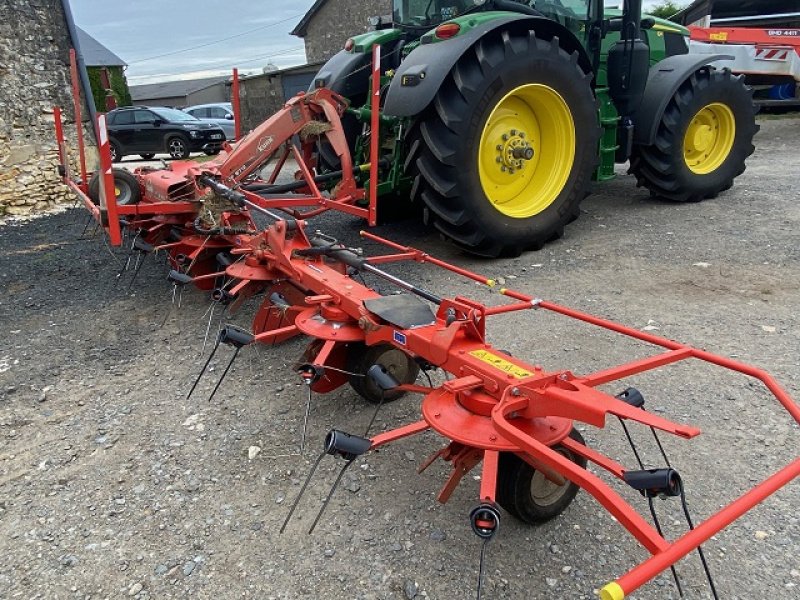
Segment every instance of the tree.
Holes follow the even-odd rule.
[[[672,0],[665,0],[644,11],[651,16],[668,19],[674,15],[686,6],[686,3],[676,2]]]

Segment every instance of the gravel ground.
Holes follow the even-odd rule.
[[[314,399],[305,457],[297,454],[304,396],[291,367],[306,343],[296,339],[278,348],[247,348],[212,403],[205,400],[216,378],[207,376],[189,402],[184,397],[200,366],[207,300],[201,293],[186,293],[180,308],[167,316],[171,293],[162,268],[149,259],[132,289],[114,282],[122,254],[106,249],[100,236],[80,238],[84,213],[73,210],[23,223],[9,222],[0,229],[0,320],[0,598],[445,598],[474,598],[480,547],[466,520],[479,486],[469,475],[446,506],[434,500],[449,470],[439,462],[419,476],[416,466],[443,442],[431,433],[401,442],[357,460],[313,535],[305,533],[334,476],[334,462],[325,463],[284,535],[277,531],[329,427],[361,431],[373,412],[347,387]],[[495,277],[505,277],[506,285],[770,369],[794,398],[800,398],[800,206],[798,198],[800,119],[764,120],[748,169],[730,192],[700,204],[674,205],[650,199],[628,176],[600,187],[562,240],[514,260],[484,261],[465,256],[413,223],[380,226],[377,232]],[[664,444],[686,483],[691,509],[698,520],[797,455],[799,431],[766,392],[749,380],[698,364],[682,364],[630,379],[659,414],[702,427],[704,434],[689,442],[669,439]],[[506,517],[487,554],[485,598],[594,598],[597,589],[645,556],[588,494],[581,493],[561,518],[532,529]],[[795,481],[714,539],[706,550],[721,598],[797,598],[800,585],[799,486]],[[535,312],[493,319],[490,342],[548,368],[588,372],[646,354],[647,347],[552,315]],[[442,271],[413,268],[415,281],[442,294],[466,294],[494,302],[482,289]],[[618,425],[603,430],[583,429],[589,444],[629,464],[634,463]],[[418,399],[409,398],[382,408],[377,427],[387,428],[419,418]],[[711,597],[695,554],[678,565],[688,598]],[[354,244],[360,223],[340,214],[318,221],[320,227]],[[678,598],[670,577],[662,576],[633,595],[638,598]],[[685,530],[678,504],[658,501],[663,523],[672,536]],[[635,432],[646,456],[656,459],[648,431]],[[248,306],[234,320],[246,325],[256,306]],[[218,374],[229,354],[223,349],[212,364]],[[413,269],[402,265],[393,271],[407,277]]]

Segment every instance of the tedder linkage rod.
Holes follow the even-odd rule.
[[[325,453],[346,459],[340,475],[356,457],[372,449],[432,429],[449,442],[437,455],[455,467],[438,498],[445,502],[466,472],[482,463],[478,506],[469,515],[474,532],[486,542],[498,529],[500,517],[498,504],[530,523],[556,516],[567,506],[579,487],[588,492],[653,556],[601,590],[602,600],[619,600],[669,567],[680,586],[675,562],[697,549],[716,598],[716,591],[701,545],[737,518],[800,475],[800,457],[696,526],[689,515],[684,482],[668,459],[656,431],[689,440],[702,433],[698,428],[671,421],[644,409],[644,396],[632,387],[613,397],[595,387],[691,358],[751,376],[761,380],[799,424],[800,409],[770,375],[763,370],[497,285],[495,280],[442,261],[416,249],[363,232],[364,237],[391,247],[398,254],[367,257],[319,232],[307,237],[304,221],[293,221],[291,227],[279,220],[257,236],[244,236],[232,253],[242,260],[226,268],[227,279],[240,281],[236,289],[267,290],[251,333],[225,327],[219,339],[237,348],[259,341],[271,343],[302,333],[313,339],[298,371],[310,392],[326,393],[347,382],[342,364],[362,364],[356,377],[364,377],[373,390],[353,384],[356,391],[380,407],[386,394],[423,393],[420,420],[369,438],[334,430],[326,436]],[[664,348],[666,352],[582,376],[566,370],[550,371],[494,349],[486,340],[487,316],[523,309],[544,309]],[[651,429],[666,466],[647,470],[633,447],[639,465],[632,469],[588,447],[572,425],[575,421],[603,429],[609,416],[619,420],[633,446],[626,424],[637,423]],[[480,282],[513,302],[491,307],[470,299],[441,297],[374,265],[405,260],[428,263]],[[640,493],[651,504],[655,497],[679,497],[691,531],[670,542],[664,534],[651,505],[652,525],[609,484],[586,468],[587,460]],[[527,469],[540,473],[558,489],[556,508],[539,507],[533,495],[522,501],[515,494],[531,488],[531,480],[517,481]],[[357,272],[369,272],[433,304],[435,309],[408,294],[382,295],[354,278]],[[414,384],[419,365],[426,369],[440,368],[452,377],[428,389]],[[396,361],[381,363],[381,353],[399,350],[415,368],[396,369]],[[502,455],[514,454],[523,466],[510,469]],[[371,348],[373,364],[364,364],[360,354]],[[239,196],[217,187],[235,201]],[[321,509],[326,508],[336,482]],[[521,507],[535,505],[531,514]]]

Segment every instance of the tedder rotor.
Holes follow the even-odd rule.
[[[258,234],[237,236],[230,253],[237,261],[205,277],[227,282],[214,296],[230,303],[263,294],[251,331],[228,325],[221,328],[207,365],[221,344],[236,349],[211,394],[216,393],[241,349],[256,343],[273,344],[302,334],[312,339],[296,370],[308,390],[306,421],[312,392],[327,393],[347,383],[376,407],[366,432],[330,431],[283,525],[284,532],[316,470],[326,454],[343,459],[343,466],[308,531],[316,528],[345,470],[362,454],[430,430],[446,442],[419,470],[440,458],[454,467],[437,498],[445,503],[464,476],[480,465],[478,500],[468,519],[474,533],[486,543],[497,533],[503,509],[525,524],[537,524],[560,515],[581,489],[591,495],[651,556],[602,588],[602,600],[621,600],[668,568],[681,590],[676,562],[697,550],[715,599],[718,595],[701,545],[800,474],[800,458],[794,456],[790,463],[704,520],[694,522],[689,509],[690,487],[667,455],[658,433],[689,441],[702,433],[697,427],[673,421],[647,410],[644,394],[631,386],[612,396],[597,387],[692,358],[760,380],[795,421],[800,423],[800,408],[768,373],[752,366],[503,287],[493,280],[364,231],[362,237],[391,248],[393,253],[367,257],[296,219],[278,219]],[[662,350],[648,357],[584,375],[561,369],[551,370],[512,356],[486,342],[487,328],[491,316],[529,310],[553,312],[654,346]],[[489,306],[464,296],[446,297],[387,272],[384,265],[404,261],[432,265],[483,284],[511,302]],[[588,446],[574,424],[603,429],[611,419],[621,422],[637,462],[626,465]],[[370,436],[369,431],[382,404],[406,393],[422,395],[420,419]],[[675,498],[684,512],[689,529],[674,540],[667,539],[653,507],[654,498]],[[664,464],[649,469],[642,461],[630,434],[635,424],[651,430]],[[611,485],[594,472],[601,471],[641,494],[655,522],[651,523]],[[201,176],[197,183],[238,206],[250,205],[248,197],[225,186],[212,176]],[[374,276],[397,288],[399,293],[382,293],[359,280],[362,273]],[[448,375],[442,384],[418,385],[417,374],[439,369]],[[198,281],[174,270],[167,278],[179,287]],[[275,213],[255,208],[272,220]]]

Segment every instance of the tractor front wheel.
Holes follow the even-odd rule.
[[[752,93],[745,85],[741,76],[732,75],[730,71],[704,68],[687,79],[670,100],[658,126],[655,143],[649,146],[634,145],[630,170],[636,177],[639,185],[648,188],[653,196],[677,202],[692,202],[715,197],[720,192],[731,188],[734,178],[745,171],[745,160],[754,150],[752,139],[759,128],[754,117],[756,111],[752,99]]]
[[[590,84],[591,77],[579,67],[577,51],[570,54],[559,46],[559,39],[545,40],[537,38],[533,32],[515,33],[506,31],[487,35],[461,57],[441,86],[433,102],[409,134],[417,133],[418,139],[409,139],[407,146],[419,154],[410,166],[417,178],[414,188],[426,206],[426,220],[458,245],[475,254],[492,257],[517,255],[527,249],[536,249],[561,236],[565,225],[578,217],[580,204],[587,192],[596,163],[599,132],[596,103]]]

